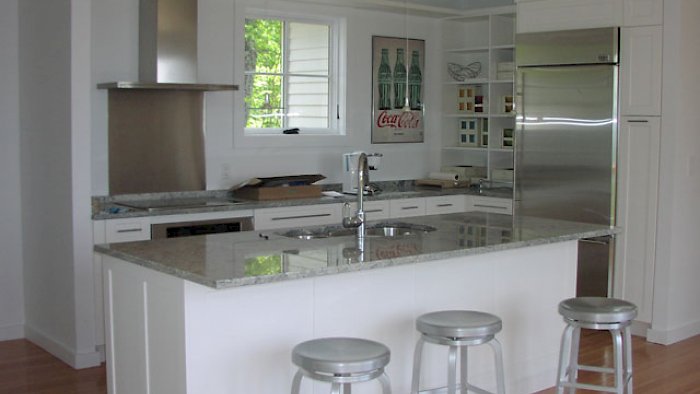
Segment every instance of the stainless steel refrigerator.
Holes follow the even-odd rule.
[[[515,217],[532,216],[601,224],[614,225],[615,211],[615,173],[617,129],[618,54],[619,36],[617,27],[540,33],[520,34],[516,36],[516,64],[517,68],[516,97],[517,116],[516,121],[514,204]],[[613,265],[613,240],[609,238],[582,240],[579,245],[578,296],[593,295],[605,296],[611,293]]]

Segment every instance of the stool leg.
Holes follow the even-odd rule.
[[[576,326],[572,332],[572,337],[570,349],[570,358],[568,371],[569,375],[569,382],[574,384],[577,380],[579,367],[578,360],[580,344],[580,340],[581,328]],[[570,388],[570,392],[573,394],[577,390],[574,388]]]
[[[386,373],[385,372],[377,378],[381,384],[382,388],[382,393],[385,394],[391,394],[391,390],[390,381]]]
[[[628,326],[623,329],[624,333],[624,342],[623,346],[625,350],[625,371],[626,379],[625,383],[627,386],[627,394],[633,394],[633,379],[632,356],[632,345],[631,330],[631,326]]]
[[[350,383],[347,383],[342,385],[342,394],[351,394],[352,388]]]
[[[460,366],[461,390],[459,390],[465,394],[468,394],[468,346],[462,346],[459,348],[460,356]]]
[[[494,352],[495,367],[497,388],[497,394],[505,394],[504,368],[503,361],[502,348],[500,342],[495,338],[488,342]]]
[[[418,340],[415,349],[414,353],[413,368],[412,383],[411,390],[411,394],[418,394],[419,390],[420,380],[420,374],[422,353],[424,342],[422,335]]]
[[[300,387],[303,374],[300,369],[298,370],[295,375],[293,379],[292,386],[291,394],[299,394],[300,392]]]
[[[458,346],[450,346],[448,353],[448,394],[456,394],[457,382],[457,377],[456,379],[457,371],[457,356]]]
[[[615,382],[616,394],[624,394],[624,378],[623,359],[622,336],[620,330],[616,329],[610,330],[612,337],[613,342],[614,364]]]
[[[342,385],[339,383],[332,383],[331,386],[331,394],[342,394]]]
[[[567,363],[571,349],[571,338],[574,327],[570,325],[567,325],[564,330],[561,341],[560,353],[556,388],[557,386],[557,394],[564,394],[564,386],[562,386],[566,379],[566,373],[568,369]]]

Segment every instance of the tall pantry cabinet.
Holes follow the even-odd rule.
[[[638,321],[651,324],[652,312],[659,176],[659,158],[662,133],[661,127],[662,42],[663,0],[627,0],[625,4],[624,24],[621,29],[620,62],[620,120],[619,129],[617,226],[623,229],[617,238],[615,295],[635,303],[639,309]]]

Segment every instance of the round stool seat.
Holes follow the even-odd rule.
[[[390,362],[390,350],[383,344],[369,340],[357,338],[319,338],[300,343],[294,347],[292,354],[292,362],[304,370],[330,374],[357,374],[374,371],[385,367]]]
[[[429,313],[419,316],[416,322],[416,329],[423,334],[430,336],[454,338],[464,338],[492,336],[502,330],[502,322],[500,318],[494,315],[477,311],[452,310]]]
[[[563,317],[571,320],[595,323],[616,323],[629,321],[634,319],[637,314],[637,309],[635,305],[629,302],[620,299],[600,297],[579,297],[568,299],[560,302],[558,308],[559,312]]]

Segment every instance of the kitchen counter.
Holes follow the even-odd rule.
[[[359,253],[354,235],[314,239],[300,239],[284,236],[285,230],[257,231],[100,245],[94,248],[98,252],[216,289],[275,282],[355,271],[366,270],[532,246],[611,234],[614,230],[604,226],[534,218],[514,218],[509,215],[470,212],[455,214],[393,219],[387,223],[404,223],[435,228],[435,231],[417,233],[409,236],[387,237],[366,237],[364,254]]]
[[[410,391],[412,354],[416,339],[415,317],[430,311],[450,309],[482,310],[500,316],[504,327],[497,335],[503,346],[507,391],[512,394],[524,394],[546,389],[555,378],[562,321],[557,312],[557,302],[575,295],[577,239],[611,234],[616,231],[604,226],[472,212],[400,219],[410,224],[436,227],[435,231],[393,238],[366,238],[364,254],[358,252],[355,235],[306,240],[283,237],[279,231],[233,233],[96,246],[96,251],[102,254],[106,323],[107,384],[110,393],[155,392],[207,394],[243,393],[274,394],[288,391],[295,369],[289,360],[293,346],[308,339],[331,336],[354,336],[382,342],[390,348],[393,358],[387,369],[395,392]],[[492,358],[476,349],[470,360],[470,381],[493,391]],[[444,376],[445,354],[431,350],[424,354],[426,383],[432,385]],[[311,384],[303,392],[311,393]]]
[[[356,200],[356,196],[346,195],[336,197],[324,196],[318,198],[265,201],[256,201],[233,198],[228,190],[162,193],[114,196],[105,196],[93,197],[93,220],[166,215],[243,210],[351,202]],[[463,188],[443,188],[416,186],[412,180],[406,181],[392,181],[376,182],[380,187],[382,191],[374,195],[365,197],[365,201],[426,197],[449,195],[472,195],[512,199],[512,190],[506,188],[481,190],[477,187]],[[140,209],[138,205],[154,204],[163,205],[156,210]],[[324,185],[324,190],[333,191],[341,190],[339,184]]]

